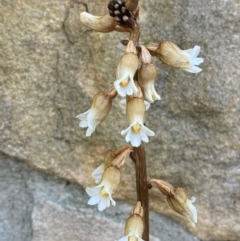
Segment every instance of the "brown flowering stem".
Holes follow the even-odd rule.
[[[130,38],[133,42],[135,46],[138,46],[140,35],[140,27],[138,23],[136,21],[136,23],[132,29],[132,31],[130,33]]]
[[[142,144],[138,147],[133,147],[133,151],[130,155],[130,156],[132,160],[135,164],[136,181],[137,195],[137,200],[141,202],[143,208],[144,214],[143,218],[144,220],[144,230],[142,238],[145,241],[149,241],[149,206],[148,199],[149,201],[148,194],[148,185],[147,178],[146,163],[146,159],[144,145]]]

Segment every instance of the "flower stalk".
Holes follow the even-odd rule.
[[[144,217],[143,215],[144,225],[144,229],[142,239],[145,241],[149,241],[149,203],[148,186],[147,177],[146,164],[146,160],[145,149],[143,144],[142,144],[138,147],[133,147],[134,152],[130,153],[130,157],[135,164],[136,184],[137,196],[137,200],[140,201],[143,209]]]

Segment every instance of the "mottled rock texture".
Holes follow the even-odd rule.
[[[118,202],[118,208],[111,208],[104,212],[93,212],[92,208],[86,204],[88,199],[84,190],[78,185],[33,170],[25,164],[19,161],[0,154],[0,241],[67,241],[65,240],[77,241],[89,240],[93,241],[102,240],[111,241],[123,236],[124,222],[133,207],[122,202]],[[151,212],[151,220],[152,224],[151,229],[152,236],[150,241],[171,241],[179,238],[184,241],[200,241],[198,239],[187,232],[180,225],[168,218],[158,214]]]
[[[150,204],[152,209],[171,217],[186,227],[195,235],[204,240],[240,240],[240,163],[240,72],[239,68],[240,54],[239,24],[240,20],[240,4],[238,0],[201,1],[193,0],[153,0],[141,2],[140,18],[142,29],[141,42],[159,42],[163,40],[170,40],[186,50],[197,44],[202,47],[200,55],[205,60],[202,73],[196,75],[175,70],[161,64],[158,59],[153,59],[159,71],[156,88],[162,99],[151,106],[146,123],[156,134],[146,146],[149,178],[161,178],[185,189],[189,197],[197,196],[196,206],[200,217],[196,228],[191,228],[187,221],[178,216],[169,209],[165,200],[156,189],[150,191]],[[125,119],[118,106],[119,97],[114,102],[114,107],[105,122],[100,125],[90,139],[85,136],[85,130],[78,128],[78,121],[75,116],[89,108],[92,97],[99,91],[105,90],[115,79],[115,72],[118,61],[124,51],[124,46],[120,45],[120,40],[129,38],[127,34],[114,33],[104,34],[94,32],[81,24],[79,18],[79,13],[86,10],[86,5],[90,13],[98,15],[105,14],[108,1],[34,0],[1,0],[0,13],[0,152],[25,162],[34,168],[77,183],[83,187],[95,185],[90,177],[93,169],[101,163],[103,154],[107,149],[120,146],[126,142],[119,132],[127,126]],[[132,203],[136,200],[133,165],[129,159],[124,169],[120,188],[115,197]],[[50,202],[47,206],[36,208],[34,213],[45,212],[52,206]],[[97,212],[94,206],[90,214]],[[30,212],[26,207],[24,214]],[[65,220],[69,220],[68,213]]]

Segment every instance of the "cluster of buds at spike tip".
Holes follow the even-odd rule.
[[[197,212],[196,208],[192,203],[197,199],[194,197],[192,197],[191,200],[188,199],[183,189],[178,187],[174,187],[169,183],[165,181],[156,179],[152,179],[148,181],[149,188],[151,188],[151,183],[155,183],[158,188],[161,192],[161,193],[167,197],[167,201],[169,205],[174,211],[183,216],[189,220],[194,227],[196,222],[197,224]]]
[[[126,158],[129,153],[133,151],[132,147],[127,146],[123,146],[117,149],[111,149],[105,152],[104,158],[104,162],[98,167],[93,171],[92,176],[97,184],[98,183],[99,183],[101,179],[103,174],[106,169],[107,168],[112,165],[118,167],[120,170],[124,164]]]
[[[137,202],[136,207],[131,211],[130,215],[125,224],[124,237],[118,240],[119,241],[144,241],[142,238],[143,233],[144,229],[143,214],[143,209],[141,205],[141,202]]]
[[[119,170],[123,167],[126,158],[129,153],[133,151],[131,147],[127,146],[122,147],[114,150],[115,149],[108,150],[105,154],[104,159],[104,163],[96,169],[94,171],[92,175],[94,177],[95,181],[100,182],[97,186],[91,188],[87,187],[86,190],[87,194],[91,197],[88,202],[89,205],[98,205],[98,211],[102,211],[108,207],[109,207],[111,203],[114,207],[116,204],[112,197],[112,196],[117,189],[119,184],[121,175]]]
[[[203,70],[196,65],[203,63],[204,59],[202,58],[197,57],[200,51],[200,46],[196,46],[192,49],[185,50],[181,50],[178,46],[173,43],[169,41],[165,41],[158,44],[154,43],[147,46],[145,46],[152,54],[158,56],[161,61],[171,67],[184,70],[191,73],[198,73],[202,71]]]
[[[114,85],[117,91],[120,96],[124,97],[127,95],[132,95],[132,94],[137,92],[138,90],[134,83],[134,76],[137,70],[138,66],[138,59],[136,47],[134,45],[133,41],[130,40],[127,45],[125,53],[121,58],[118,64],[117,69],[116,77],[117,79],[114,83]]]
[[[125,1],[123,0],[111,0],[108,5],[109,13],[111,17],[115,18],[116,22],[121,26],[126,27],[133,27],[135,24],[135,20],[133,15],[125,6]],[[128,3],[128,6],[132,9],[135,7],[133,6]]]
[[[112,105],[112,99],[114,99],[117,95],[117,93],[114,87],[110,87],[107,91],[103,92],[100,92],[94,96],[91,108],[87,111],[83,113],[82,113],[75,118],[77,118],[81,120],[79,124],[80,127],[85,128],[87,127],[86,136],[91,136],[91,135],[95,130],[96,126],[106,119],[111,109]]]
[[[129,125],[129,127],[124,130],[120,131],[122,135],[125,135],[125,139],[126,141],[131,143],[132,146],[136,147],[140,146],[141,142],[142,141],[147,142],[149,141],[148,136],[154,136],[154,132],[152,131],[144,125],[146,106],[144,102],[143,97],[140,86],[135,82],[135,84],[138,88],[138,90],[134,95],[130,96],[127,99],[126,112],[127,121]]]
[[[139,70],[138,71],[138,81],[140,86],[142,87],[145,100],[146,100],[151,103],[155,102],[153,101],[155,100],[159,100],[161,99],[157,92],[156,92],[154,84],[157,76],[157,72],[156,68],[152,62],[151,57],[151,55],[147,49],[142,45],[140,45],[141,51],[141,66]]]

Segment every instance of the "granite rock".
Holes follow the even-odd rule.
[[[129,204],[118,202],[118,206],[101,213],[94,210],[87,203],[88,197],[83,189],[77,184],[42,173],[36,171],[20,161],[0,154],[0,238],[1,241],[64,241],[69,240],[74,241],[91,240],[93,241],[101,239],[108,241],[119,239],[123,236],[124,222],[128,216],[132,208]],[[190,234],[180,225],[168,218],[151,211],[151,241],[170,241],[179,238],[184,241],[200,240]]]

